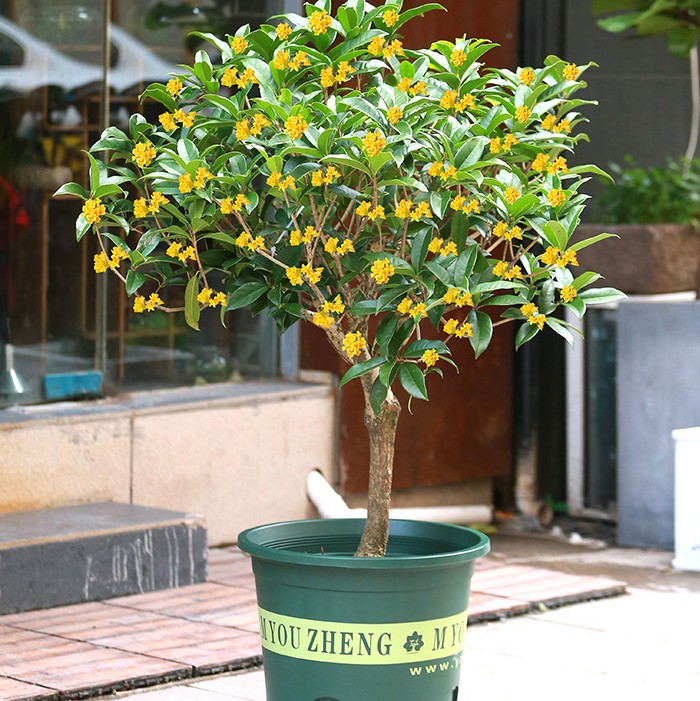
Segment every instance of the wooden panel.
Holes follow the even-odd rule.
[[[476,362],[467,341],[460,359],[460,374],[446,366],[444,382],[434,375],[429,378],[430,404],[414,401],[411,414],[407,411],[405,393],[399,394],[404,410],[399,423],[396,451],[394,485],[396,489],[453,484],[467,480],[509,475],[512,468],[512,406],[513,340],[511,327],[500,327],[495,334],[492,347]],[[489,39],[501,45],[485,55],[483,60],[490,65],[513,68],[517,67],[519,27],[519,4],[517,0],[441,0],[448,12],[435,11],[410,22],[402,28],[405,45],[410,48],[426,47],[438,39],[452,40],[462,36]],[[341,390],[340,446],[341,486],[345,493],[362,493],[367,487],[368,444],[363,419],[363,400],[360,383],[354,382]],[[341,375],[346,367],[328,344],[322,331],[305,325],[302,334],[301,364],[302,368],[328,370]],[[405,9],[425,4],[419,0],[406,0]]]

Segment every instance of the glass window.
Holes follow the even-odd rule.
[[[106,125],[126,126],[130,115],[138,111],[156,119],[158,106],[138,103],[138,95],[148,83],[163,79],[181,63],[190,61],[201,42],[191,31],[232,33],[244,23],[254,25],[283,10],[283,0],[110,0],[110,48],[104,51],[106,0],[0,0],[0,119],[4,127],[0,136],[0,405],[46,402],[45,376],[97,369],[102,372],[106,392],[222,381],[275,374],[278,369],[278,343],[270,319],[250,316],[245,310],[227,314],[224,328],[215,312],[203,318],[200,333],[187,328],[181,316],[159,312],[135,315],[118,279],[106,275],[96,276],[91,266],[96,244],[89,235],[77,246],[73,228],[81,203],[50,196],[61,184],[72,179],[88,184],[84,153]],[[111,64],[106,84],[104,62]]]

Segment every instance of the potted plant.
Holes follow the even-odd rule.
[[[582,251],[579,260],[583,266],[595,268],[608,283],[629,294],[663,294],[694,290],[700,283],[696,250],[700,252],[699,218],[700,212],[700,164],[697,160],[687,163],[682,160],[668,160],[664,166],[638,167],[629,158],[625,165],[611,164],[608,169],[613,179],[600,178],[601,191],[591,209],[595,224],[581,224],[575,237],[585,238],[600,231],[601,226],[620,237]]]
[[[700,16],[695,0],[593,0],[592,12],[599,17],[598,26],[611,33],[625,33],[634,38],[663,37],[671,54],[690,63],[691,108],[688,144],[683,158],[678,161],[670,160],[665,168],[654,167],[647,169],[614,167],[619,177],[617,186],[611,184],[600,202],[608,219],[613,219],[622,242],[609,242],[585,257],[585,264],[594,264],[612,257],[602,274],[615,285],[617,280],[625,292],[652,294],[693,290],[700,296],[700,239],[692,229],[697,229],[698,171],[694,159],[700,133],[700,70],[698,52],[700,37]],[[643,262],[639,256],[628,255],[640,249],[649,251]],[[645,267],[635,271],[629,264],[634,257]],[[584,226],[580,235],[587,236],[589,229]]]
[[[226,40],[200,33],[212,47],[165,84],[150,85],[142,95],[164,106],[156,125],[134,114],[128,133],[109,127],[90,151],[90,188],[68,183],[57,194],[82,197],[84,205],[76,226],[78,240],[91,231],[97,237],[96,272],[111,271],[122,280],[138,314],[158,309],[181,314],[196,329],[201,315],[249,307],[253,313],[269,313],[282,331],[300,319],[317,325],[349,367],[340,382],[360,381],[365,397],[364,417],[370,440],[368,516],[366,520],[306,521],[257,527],[240,535],[239,544],[254,557],[269,700],[304,699],[456,699],[472,561],[489,549],[485,535],[456,526],[389,520],[394,435],[402,407],[393,389],[401,387],[411,401],[427,400],[426,376],[454,371],[470,346],[477,357],[488,348],[494,326],[515,323],[517,348],[548,327],[571,342],[571,331],[553,313],[563,305],[582,316],[589,304],[618,298],[616,290],[589,288],[600,277],[594,272],[577,273],[577,252],[607,237],[603,234],[569,245],[587,199],[578,189],[595,166],[570,166],[566,158],[580,139],[581,74],[587,69],[550,56],[544,67],[484,71],[478,59],[494,45],[478,38],[441,41],[420,52],[404,48],[397,32],[406,21],[441,7],[433,3],[404,11],[400,0],[375,7],[362,0],[346,0],[333,15],[330,0],[306,4],[306,16],[287,14],[253,32],[244,26]],[[164,304],[173,292],[181,291],[181,304]],[[93,155],[109,152],[104,162]]]

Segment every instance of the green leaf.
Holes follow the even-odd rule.
[[[373,172],[365,164],[358,160],[344,154],[331,154],[320,159],[324,163],[329,163],[335,165],[347,167],[360,171],[371,177]]]
[[[366,374],[383,364],[387,360],[383,357],[375,357],[354,365],[342,376],[339,385],[341,387],[350,381]]]
[[[515,343],[516,351],[523,345],[534,337],[539,331],[539,330],[536,324],[523,323],[519,328],[516,334]]]
[[[99,198],[108,197],[112,195],[125,195],[125,191],[117,185],[111,184],[104,184],[99,186],[94,190],[93,195],[95,198]]]
[[[401,320],[401,317],[397,315],[385,315],[381,322],[378,325],[375,335],[375,341],[381,353],[385,355],[389,355],[389,344]]]
[[[402,354],[403,357],[408,358],[420,358],[426,350],[432,349],[443,355],[451,355],[450,351],[448,347],[443,341],[424,339],[419,339],[409,344]]]
[[[399,368],[399,380],[401,384],[410,396],[427,401],[428,397],[424,374],[418,366],[412,363],[402,363]]]
[[[149,231],[140,238],[136,249],[145,257],[146,257],[152,253],[161,241],[161,234],[156,231]]]
[[[194,274],[189,280],[185,292],[185,319],[188,325],[195,330],[199,330],[199,321],[201,310],[199,301],[197,299],[199,292],[199,274]]]
[[[446,285],[451,285],[451,276],[449,272],[444,268],[434,259],[426,262],[425,267],[441,282]]]
[[[471,274],[476,263],[479,248],[478,245],[471,245],[466,248],[459,254],[453,270],[454,281],[454,285],[461,288],[467,286],[468,278]]]
[[[378,377],[373,384],[370,393],[370,404],[376,416],[380,414],[383,405],[388,393],[388,387],[383,384],[381,380]]]
[[[260,282],[250,282],[242,285],[234,290],[229,297],[227,307],[227,311],[241,308],[250,305],[261,297],[267,292],[269,288],[267,284]]]
[[[139,272],[129,269],[126,275],[125,289],[127,296],[131,296],[135,292],[143,285],[146,280],[146,276]]]
[[[63,185],[54,193],[53,197],[67,196],[78,197],[84,200],[89,198],[90,194],[86,189],[77,183],[71,182]]]
[[[549,244],[562,250],[566,249],[569,237],[568,233],[565,228],[561,223],[554,221],[549,221],[542,227],[544,236],[546,240]]]
[[[554,331],[566,340],[568,344],[572,347],[574,346],[574,338],[570,331],[566,327],[562,322],[557,319],[553,317],[548,317],[546,320],[546,325],[553,329]]]
[[[610,233],[603,233],[587,238],[574,244],[569,249],[573,251],[578,251],[583,249],[600,241],[611,238],[620,238],[619,235]]]
[[[432,230],[423,227],[414,237],[411,246],[411,265],[417,272],[422,266],[428,253],[428,246],[432,237]]]
[[[578,298],[582,299],[587,305],[604,304],[615,302],[626,298],[628,296],[621,292],[613,288],[589,288],[578,293]]]
[[[82,214],[76,219],[76,227],[75,231],[76,235],[76,241],[80,241],[83,237],[90,229],[92,225],[88,222]]]
[[[491,319],[486,313],[474,310],[469,313],[467,320],[471,325],[473,334],[469,339],[475,354],[475,358],[478,358],[487,348],[490,343],[492,336],[492,323]]]

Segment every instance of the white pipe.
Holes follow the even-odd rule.
[[[442,522],[458,524],[483,523],[491,523],[493,516],[492,507],[487,505],[457,505],[450,506],[415,507],[411,508],[392,508],[390,514],[391,518]],[[320,518],[366,518],[366,509],[348,507],[343,499],[333,488],[319,471],[313,470],[307,478],[307,495],[319,514]]]

